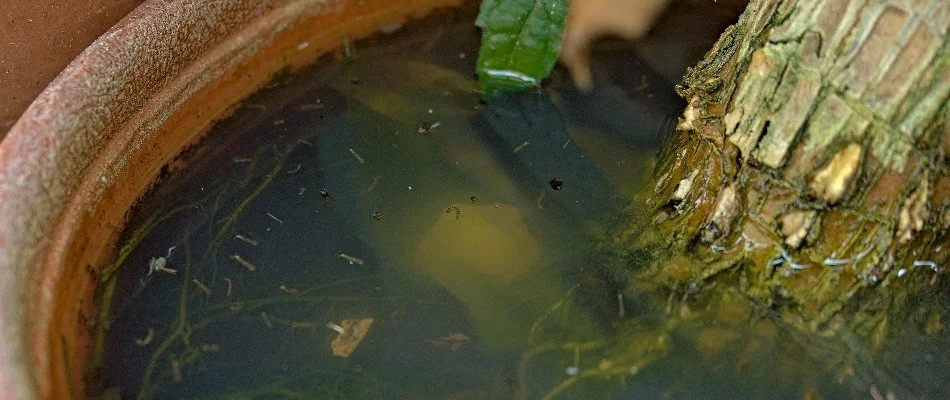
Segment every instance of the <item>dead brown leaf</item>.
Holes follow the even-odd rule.
[[[338,334],[338,336],[331,342],[331,346],[334,356],[347,357],[353,352],[366,335],[374,320],[373,318],[360,319],[362,320],[352,319],[344,320],[338,325],[344,329],[344,332]]]

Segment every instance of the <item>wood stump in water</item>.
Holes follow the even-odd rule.
[[[677,91],[690,102],[656,169],[648,216],[656,227],[647,233],[626,232],[625,247],[687,249],[692,262],[670,262],[672,256],[633,269],[637,279],[653,279],[669,285],[726,283],[760,306],[778,311],[784,320],[808,331],[845,326],[862,334],[883,338],[889,323],[912,321],[925,330],[939,329],[947,311],[948,229],[950,225],[950,180],[948,164],[950,145],[950,4],[944,0],[899,1],[815,0],[752,0],[737,24],[727,30],[703,61],[689,71]]]

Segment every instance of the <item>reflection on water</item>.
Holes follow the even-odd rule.
[[[479,34],[472,28],[473,9],[435,15],[392,35],[357,43],[353,60],[335,61],[275,80],[275,85],[254,96],[171,168],[133,217],[116,263],[118,279],[100,289],[100,300],[111,311],[98,383],[110,394],[128,398],[711,398],[798,398],[865,397],[867,384],[885,379],[855,339],[845,352],[838,341],[810,338],[790,330],[730,291],[700,301],[689,288],[628,287],[604,266],[620,260],[610,248],[612,223],[646,182],[654,157],[682,104],[669,87],[630,51],[616,50],[602,56],[599,65],[612,66],[591,95],[577,93],[559,70],[542,91],[509,98],[492,105],[481,104],[472,76]],[[651,252],[640,249],[623,254],[624,262],[649,259]]]

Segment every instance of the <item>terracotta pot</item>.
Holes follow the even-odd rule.
[[[0,72],[0,85],[4,90],[0,91],[0,141],[33,100],[81,51],[142,2],[141,0],[87,0],[81,1],[31,0],[3,0],[3,18],[0,26]]]
[[[306,65],[321,54],[340,47],[344,36],[353,39],[375,32],[380,26],[397,23],[460,0],[218,0],[150,0],[141,5],[84,51],[38,97],[0,143],[0,397],[13,399],[81,397],[85,393],[84,374],[96,309],[91,299],[99,269],[113,254],[118,235],[131,206],[155,179],[161,167],[187,146],[193,143],[236,103],[262,85],[278,70]]]

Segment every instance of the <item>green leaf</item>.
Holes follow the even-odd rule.
[[[484,0],[475,24],[484,30],[477,65],[478,78],[486,97],[490,98],[502,93],[525,90],[538,85],[542,79],[548,75],[559,55],[568,7],[568,0]]]

